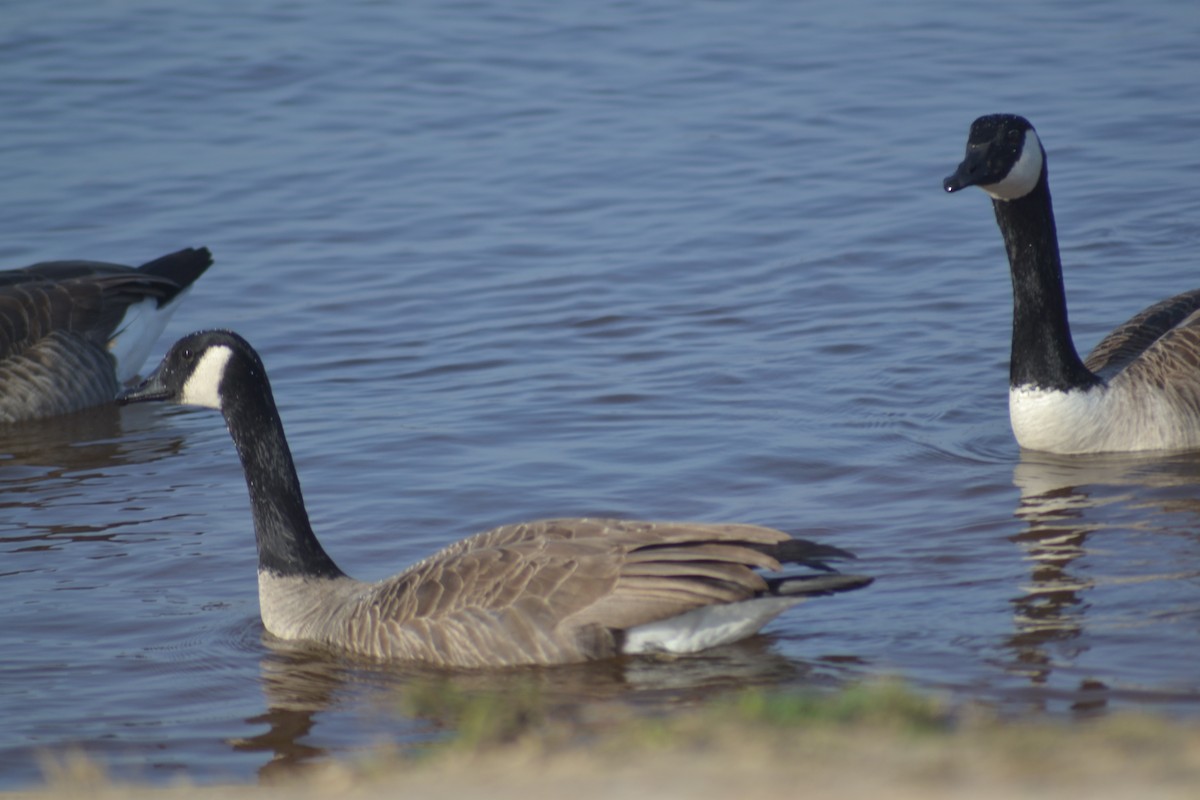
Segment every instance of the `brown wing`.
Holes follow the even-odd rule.
[[[111,263],[79,260],[44,262],[21,269],[0,272],[0,359],[17,355],[52,333],[59,332],[106,344],[129,305],[150,298],[166,303],[186,288],[212,264],[212,256],[206,248],[188,248],[159,258],[135,268]]]
[[[1108,334],[1088,355],[1084,361],[1087,368],[1106,380],[1110,379],[1137,359],[1152,346],[1174,329],[1195,324],[1195,320],[1190,319],[1200,308],[1200,288],[1171,297],[1147,308]]]
[[[1123,386],[1138,386],[1158,392],[1174,411],[1181,424],[1194,424],[1185,421],[1200,419],[1200,312],[1196,312],[1148,346],[1138,357],[1112,378],[1109,385],[1114,389]]]
[[[29,269],[6,273],[0,283],[0,359],[18,355],[53,333],[58,332],[102,345],[106,344],[129,305],[146,298],[160,298],[178,289],[168,278],[144,274],[130,268],[113,265],[92,265],[85,274],[62,278],[52,276],[65,271],[60,269],[46,270]]]
[[[769,587],[755,569],[779,570],[780,562],[762,549],[792,540],[786,533],[756,526],[634,522],[621,520],[584,519],[543,521],[503,527],[458,542],[393,579],[383,582],[359,607],[373,636],[391,641],[391,655],[402,657],[433,649],[437,661],[464,666],[511,663],[554,663],[614,655],[614,631],[677,615],[704,605],[733,602],[762,594]]]

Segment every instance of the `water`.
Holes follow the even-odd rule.
[[[209,245],[217,258],[155,350],[196,327],[234,327],[258,346],[270,370],[317,531],[338,563],[360,578],[381,578],[455,538],[502,523],[549,516],[595,514],[760,522],[807,534],[856,551],[874,587],[801,607],[770,626],[766,638],[687,662],[537,671],[533,677],[562,702],[680,703],[715,688],[752,682],[823,686],[892,673],[956,699],[1073,716],[1129,707],[1191,716],[1200,711],[1200,457],[1182,456],[1061,460],[1020,454],[1008,432],[1005,400],[1010,294],[1000,237],[982,192],[946,197],[939,184],[958,162],[973,117],[1010,110],[1032,118],[1048,148],[1075,333],[1083,349],[1143,305],[1200,283],[1196,272],[1200,16],[1193,3],[825,3],[530,3],[213,3],[67,2],[10,6],[0,27],[0,255],[5,266],[73,256],[136,263],[187,245]],[[0,788],[37,781],[36,752],[80,746],[121,776],[241,779],[380,741],[420,742],[442,733],[438,722],[405,717],[393,697],[416,673],[289,648],[264,636],[257,615],[253,546],[243,480],[225,430],[212,412],[139,406],[29,426],[0,436],[0,719]],[[468,686],[511,678],[473,675]]]

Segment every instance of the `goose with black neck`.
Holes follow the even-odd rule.
[[[231,331],[193,333],[177,342],[147,381],[122,395],[122,402],[165,401],[220,410],[242,462],[249,493],[257,546],[260,611],[265,629],[280,638],[303,641],[377,658],[467,668],[582,662],[628,654],[689,653],[750,637],[779,614],[807,598],[860,589],[873,579],[837,572],[827,562],[854,557],[847,551],[755,525],[593,519],[557,519],[507,525],[463,539],[392,577],[371,584],[348,577],[326,553],[310,525],[297,474],[263,363],[249,343]],[[785,564],[811,571],[782,571]]]
[[[995,113],[976,119],[970,128],[965,158],[943,185],[947,193],[978,185],[990,196],[1008,256],[1013,286],[1013,319],[1009,396],[1010,421],[1017,441],[1023,448],[1065,454],[1159,450],[1190,450],[1200,448],[1200,314],[1200,289],[1182,293],[1149,307],[1110,333],[1082,360],[1078,354],[1070,333],[1056,226],[1050,194],[1046,152],[1033,126],[1022,116]]]

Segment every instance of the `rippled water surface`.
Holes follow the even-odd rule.
[[[5,267],[70,256],[136,263],[184,246],[207,244],[217,257],[154,352],[196,327],[235,327],[258,347],[270,371],[317,531],[341,566],[360,578],[382,578],[446,542],[500,523],[565,514],[739,520],[775,525],[855,550],[874,587],[796,608],[754,641],[697,659],[537,671],[532,677],[565,702],[676,702],[720,687],[755,682],[826,686],[883,674],[1008,710],[1075,714],[1134,707],[1194,716],[1200,705],[1200,456],[1057,459],[1018,453],[1006,423],[1010,288],[1000,237],[983,193],[945,196],[939,182],[958,162],[973,117],[1002,109],[1030,116],[1048,148],[1075,335],[1085,350],[1114,324],[1156,299],[1199,285],[1200,17],[1193,2],[1058,2],[668,3],[203,2],[65,2],[8,7],[0,31],[0,254]],[[257,614],[254,547],[242,475],[221,420],[210,411],[142,406],[97,411],[0,433],[0,788],[37,781],[36,752],[81,746],[119,775],[239,779],[381,740],[424,741],[439,730],[400,711],[393,693],[417,674],[284,646],[264,635]]]

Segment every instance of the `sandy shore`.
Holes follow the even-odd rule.
[[[836,797],[841,798],[1138,798],[1200,798],[1200,724],[1129,715],[1085,723],[977,720],[958,721],[948,730],[931,731],[876,721],[792,726],[715,722],[711,714],[693,714],[665,722],[617,726],[585,735],[550,725],[501,743],[448,747],[420,757],[380,751],[310,769],[271,785],[143,786],[110,782],[99,767],[85,759],[63,759],[48,766],[45,788],[0,794],[5,799],[140,798],[250,800],[405,797],[502,800],[632,798]]]

